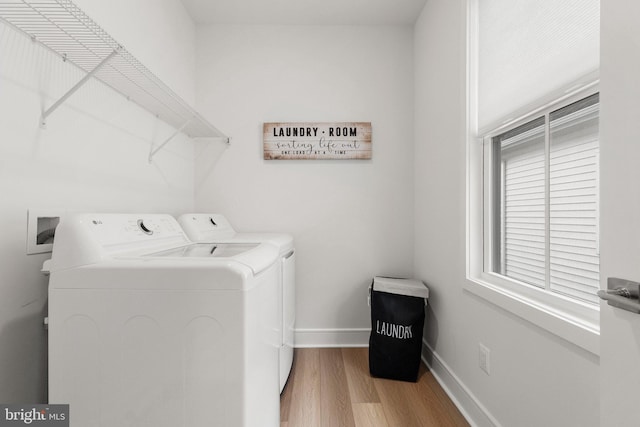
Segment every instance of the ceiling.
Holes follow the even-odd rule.
[[[193,20],[198,24],[260,24],[311,25],[410,25],[414,23],[427,0],[181,0]]]

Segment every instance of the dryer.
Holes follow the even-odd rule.
[[[50,266],[49,299],[49,402],[70,404],[72,427],[174,426],[199,427],[215,425],[245,427],[279,426],[278,355],[280,337],[278,307],[279,253],[276,247],[267,243],[194,244],[187,237],[175,219],[168,215],[83,214],[64,217],[57,228]]]
[[[238,233],[224,216],[220,214],[192,213],[182,215],[177,219],[184,231],[191,240],[197,242],[240,243],[269,243],[274,245],[278,248],[279,256],[279,283],[278,298],[280,306],[279,312],[280,316],[280,353],[279,357],[280,363],[280,391],[282,392],[291,371],[294,354],[295,298],[295,250],[292,235],[281,233]]]

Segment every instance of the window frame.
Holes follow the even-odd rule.
[[[506,123],[491,131],[482,133],[482,138],[473,135],[472,127],[467,149],[467,226],[467,278],[465,290],[488,301],[565,339],[597,355],[599,354],[599,306],[578,300],[556,293],[492,272],[490,257],[484,255],[494,252],[491,230],[493,218],[488,213],[492,210],[493,194],[491,158],[493,138],[544,115],[548,121],[549,113],[599,92],[599,81],[595,80],[571,91],[563,93],[554,100],[539,107],[530,108],[530,112]],[[549,181],[544,184],[548,193]],[[547,159],[549,147],[544,150]],[[545,168],[549,167],[548,161],[545,161]]]

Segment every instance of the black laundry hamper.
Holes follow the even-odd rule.
[[[421,357],[422,339],[425,316],[425,307],[428,296],[428,288],[419,280],[382,277],[376,276],[373,280],[369,292],[371,311],[371,323],[372,327],[369,342],[369,365],[371,376],[413,382],[417,381]]]

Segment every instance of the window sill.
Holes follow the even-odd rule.
[[[599,357],[600,351],[600,338],[599,325],[576,317],[556,308],[508,290],[476,277],[466,279],[464,290],[483,299],[545,330]]]

